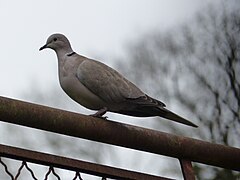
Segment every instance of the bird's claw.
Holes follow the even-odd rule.
[[[106,116],[104,116],[93,114],[91,115],[89,115],[93,117],[102,119],[107,120],[108,117]]]
[[[103,108],[99,110],[95,113],[89,116],[96,117],[102,119],[108,120],[106,119],[109,117],[105,116],[102,116],[107,112],[107,108],[105,107],[103,107]]]

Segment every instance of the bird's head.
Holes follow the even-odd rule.
[[[47,40],[46,44],[39,49],[40,52],[42,50],[48,48],[52,49],[57,52],[62,50],[67,51],[71,52],[70,51],[72,50],[71,47],[69,40],[62,34],[52,34]]]

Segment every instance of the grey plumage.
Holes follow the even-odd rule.
[[[189,121],[166,109],[166,107],[164,103],[149,96],[142,92],[138,87],[128,80],[115,70],[108,66],[98,61],[87,58],[76,53],[72,49],[70,43],[64,35],[60,34],[53,34],[47,39],[47,43],[39,49],[51,48],[56,52],[58,59],[59,79],[62,89],[74,100],[80,104],[90,109],[99,111],[94,116],[100,117],[107,111],[128,115],[140,117],[144,117],[159,116],[184,124],[195,127],[197,127],[196,125]]]

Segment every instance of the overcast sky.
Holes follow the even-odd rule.
[[[45,43],[48,36],[53,33],[60,32],[66,35],[70,40],[75,51],[83,55],[94,58],[99,57],[104,57],[100,60],[114,67],[114,62],[111,61],[111,57],[116,57],[123,53],[127,43],[132,42],[146,33],[155,30],[165,30],[185,21],[193,16],[196,11],[207,5],[210,1],[193,0],[172,0],[168,1],[160,0],[130,0],[113,1],[108,0],[102,1],[97,0],[81,1],[44,0],[40,1],[25,0],[19,1],[10,0],[6,1],[0,0],[0,15],[1,29],[0,37],[1,41],[0,46],[1,53],[0,64],[0,83],[1,81],[0,95],[16,98],[20,98],[23,91],[26,92],[33,84],[46,89],[49,85],[58,86],[57,67],[57,63],[56,56],[52,50],[40,52],[37,50]]]

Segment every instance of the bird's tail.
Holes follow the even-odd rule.
[[[149,96],[146,95],[139,98],[133,99],[128,99],[128,105],[131,104],[133,104],[133,108],[129,108],[126,110],[117,111],[117,112],[122,114],[140,117],[151,117],[156,116],[163,117],[170,120],[187,125],[194,127],[198,127],[198,126],[186,119],[176,114],[165,108],[165,104]]]
[[[198,126],[186,119],[181,117],[181,116],[178,115],[163,107],[160,108],[161,113],[160,116],[176,122],[180,123],[194,127],[196,127],[197,129]]]

